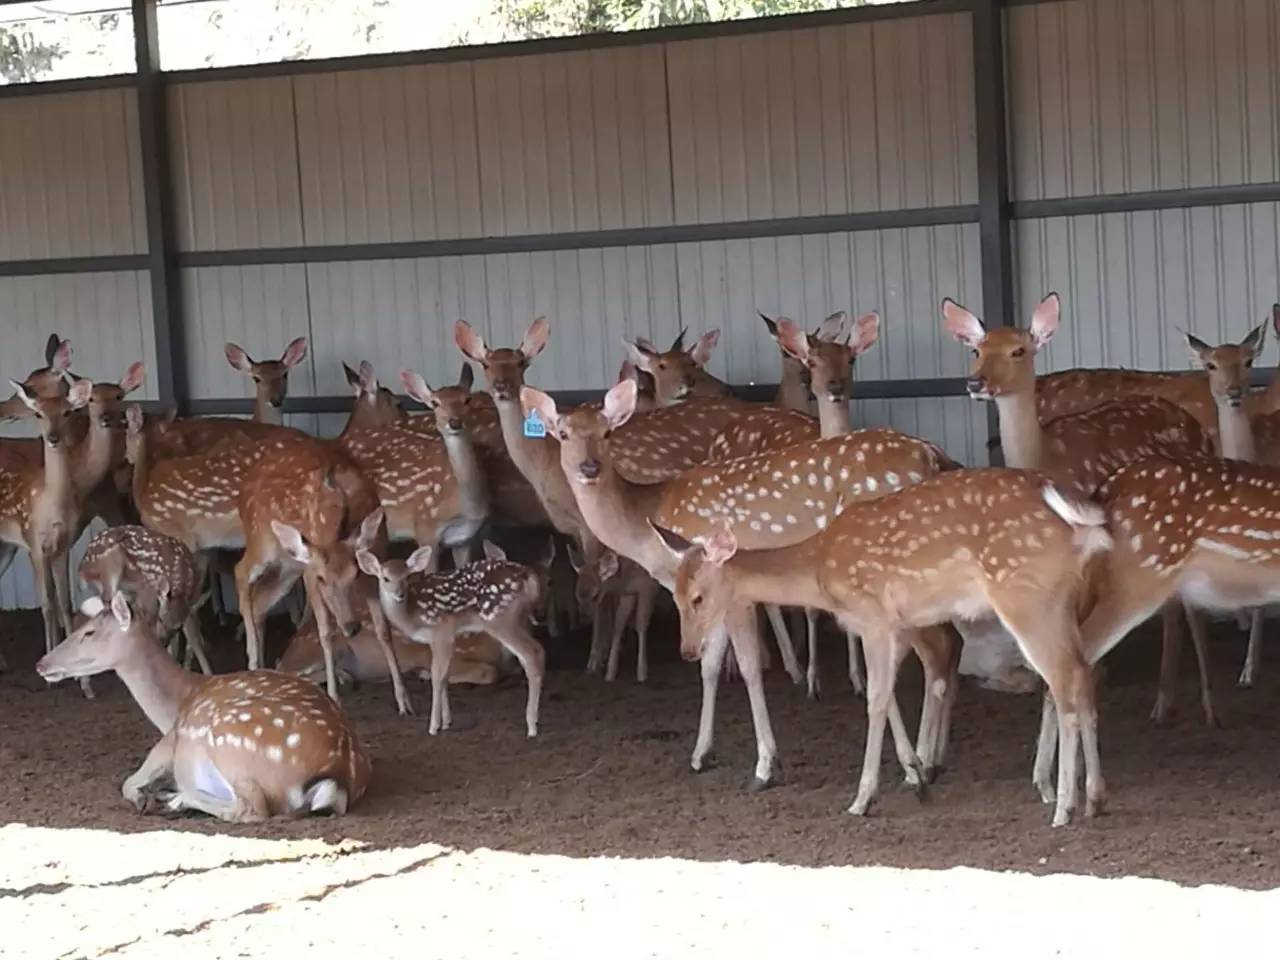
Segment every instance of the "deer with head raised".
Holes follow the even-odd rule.
[[[773,401],[776,405],[785,409],[805,413],[813,413],[813,400],[810,387],[810,374],[807,365],[781,346],[778,337],[778,324],[783,318],[771,318],[760,311],[759,315],[772,339],[779,344],[781,363],[781,372],[778,391]],[[847,314],[842,311],[829,316],[815,331],[807,335],[811,344],[824,341],[834,341],[840,336],[847,321]]]
[[[201,591],[201,584],[195,558],[180,540],[134,525],[108,527],[90,539],[78,568],[79,577],[109,604],[117,592],[125,591],[136,608],[140,606],[152,616],[162,640],[181,630],[188,643],[188,655],[194,655],[205,675],[213,672],[206,655],[196,610]]]
[[[726,397],[732,394],[728,385],[706,372],[705,368],[718,342],[720,330],[714,329],[701,336],[693,347],[686,351],[683,344],[686,330],[682,329],[668,351],[659,351],[647,338],[639,337],[625,342],[630,358],[637,368],[653,378],[655,399],[658,406],[670,406],[692,397]]]
[[[919,778],[919,765],[893,701],[893,682],[907,643],[919,643],[920,632],[946,621],[994,614],[1015,637],[1026,659],[1046,679],[1060,708],[1062,763],[1054,825],[1066,824],[1076,808],[1077,755],[1083,745],[1086,770],[1087,815],[1097,812],[1103,801],[1091,668],[1082,653],[1075,611],[1088,558],[1110,547],[1100,508],[1068,499],[1040,474],[1004,469],[947,472],[874,501],[846,505],[816,537],[782,549],[742,552],[732,530],[720,529],[695,546],[666,530],[659,537],[677,563],[675,594],[682,618],[682,652],[689,660],[705,656],[732,626],[728,613],[745,598],[803,597],[805,604],[823,607],[862,637],[867,658],[869,723],[862,773],[851,813],[866,814],[878,788],[880,757],[886,719],[890,723],[901,762]]]
[[[457,635],[464,631],[483,631],[501,642],[519,661],[527,679],[526,727],[529,738],[537,735],[540,696],[545,668],[545,651],[529,631],[528,620],[541,603],[546,587],[543,575],[527,566],[507,561],[501,550],[485,541],[486,559],[453,571],[430,573],[432,545],[420,546],[406,561],[380,560],[368,550],[358,551],[360,569],[377,579],[382,606],[389,620],[412,641],[432,647],[432,702],[429,732],[432,736],[452,725],[447,685]]]
[[[955,465],[931,444],[887,430],[867,430],[690,470],[669,482],[645,486],[631,483],[617,472],[612,457],[613,438],[634,412],[635,382],[623,381],[610,389],[600,410],[580,409],[560,415],[552,397],[526,386],[522,399],[558,435],[562,468],[585,518],[607,547],[641,565],[667,589],[674,587],[678,561],[651,533],[650,520],[692,539],[725,520],[735,523],[744,549],[759,550],[795,544],[814,536],[829,524],[841,500],[878,497]],[[761,786],[772,781],[776,751],[764,698],[760,647],[755,630],[730,631],[734,652],[750,695],[756,724],[758,753],[756,779]],[[700,769],[709,747],[719,663],[710,657],[703,664],[704,702],[694,769]]]
[[[362,360],[357,371],[343,363],[344,376],[354,392],[353,408],[343,431],[375,428],[403,421],[408,415],[402,408],[396,395],[389,389],[379,384],[372,365]]]
[[[123,783],[122,795],[141,812],[198,810],[228,822],[257,822],[277,815],[343,814],[365,794],[372,763],[349,720],[331,699],[306,680],[273,671],[253,671],[205,677],[185,671],[165,653],[156,636],[155,625],[145,616],[136,616],[124,592],[116,592],[108,608],[99,597],[90,598],[81,610],[88,619],[68,640],[38,663],[37,670],[48,682],[115,671],[149,719],[163,735],[138,770]]]
[[[941,307],[947,331],[973,351],[973,364],[967,386],[973,399],[995,401],[999,417],[1001,441],[1007,466],[1044,471],[1063,489],[1079,496],[1092,497],[1103,481],[1124,465],[1156,453],[1203,456],[1213,452],[1206,432],[1188,410],[1153,395],[1097,406],[1089,410],[1042,423],[1036,411],[1035,354],[1053,338],[1061,321],[1058,295],[1050,294],[1036,307],[1029,329],[1001,328],[988,331],[974,314],[947,298]],[[1200,613],[1176,602],[1163,612],[1165,641],[1159,694],[1151,718],[1163,723],[1170,709],[1184,614],[1190,623],[1201,674],[1202,705],[1207,723],[1216,724],[1207,661],[1207,628]]]
[[[43,399],[49,399],[66,394],[72,355],[70,341],[61,339],[56,333],[49,336],[45,349],[45,366],[32,371],[22,382],[27,394]],[[16,391],[12,396],[0,404],[0,421],[28,419],[32,414],[21,394]]]
[[[299,337],[292,340],[278,360],[256,361],[239,345],[228,341],[224,348],[226,358],[231,367],[251,378],[255,388],[254,421],[278,425],[283,423],[283,408],[288,389],[288,378],[290,370],[305,359],[307,352],[307,338]]]

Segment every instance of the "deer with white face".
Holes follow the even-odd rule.
[[[858,317],[845,337],[822,339],[808,336],[789,320],[783,319],[777,323],[777,339],[781,350],[805,367],[812,393],[816,398],[822,437],[848,432],[851,428],[849,405],[852,394],[852,373],[857,357],[871,348],[879,338],[880,318],[875,312]]]
[[[138,770],[124,782],[122,794],[138,811],[199,811],[229,822],[257,822],[276,815],[299,816],[315,813],[343,814],[365,794],[372,763],[349,720],[323,692],[307,681],[275,671],[253,671],[205,677],[185,671],[166,654],[157,639],[154,624],[144,616],[136,616],[124,592],[116,592],[108,608],[98,596],[88,599],[81,611],[88,619],[69,639],[37,664],[37,670],[48,682],[115,671],[149,719],[163,735]]]
[[[645,486],[630,483],[616,471],[612,457],[612,436],[628,421],[634,409],[635,383],[626,380],[610,389],[601,410],[579,409],[560,415],[552,398],[526,386],[522,398],[559,437],[562,468],[572,487],[584,516],[606,546],[641,565],[666,588],[674,588],[678,561],[653,535],[648,523],[656,522],[691,540],[726,520],[736,525],[745,550],[769,549],[803,542],[827,527],[840,503],[878,497],[955,465],[931,444],[887,430],[867,430],[686,471],[673,481]],[[734,653],[751,699],[756,724],[758,755],[755,781],[762,786],[772,781],[776,751],[763,692],[761,648],[750,605],[744,605],[741,629],[729,631]],[[703,660],[703,713],[693,766],[700,770],[710,745],[717,679],[724,656],[724,647]]]
[[[357,553],[360,569],[377,579],[382,607],[389,620],[412,641],[432,647],[432,702],[429,732],[432,736],[452,725],[447,683],[458,633],[482,631],[494,637],[518,659],[527,679],[526,727],[529,738],[537,735],[540,696],[545,668],[545,651],[529,631],[528,622],[541,600],[545,586],[542,575],[527,566],[507,561],[500,549],[485,541],[486,559],[450,572],[430,573],[432,546],[419,547],[406,561],[392,560],[382,561],[366,549]]]
[[[91,586],[108,605],[121,590],[132,598],[132,606],[145,610],[154,620],[161,639],[169,638],[181,630],[188,643],[188,654],[194,656],[205,674],[214,673],[204,650],[203,636],[195,610],[201,593],[201,583],[195,558],[180,540],[135,525],[109,527],[94,536],[87,546],[78,569],[80,579]]]
[[[718,342],[720,331],[716,328],[704,334],[690,350],[684,350],[684,339],[686,331],[682,329],[668,351],[660,351],[647,339],[640,337],[624,342],[628,349],[629,357],[638,369],[650,375],[654,382],[654,395],[658,405],[664,407],[673,405],[693,397],[724,397],[732,395],[729,386],[706,372],[705,368],[711,357]]]
[[[278,425],[283,423],[283,408],[288,389],[288,378],[290,370],[305,359],[307,352],[307,341],[305,337],[299,337],[292,340],[278,360],[256,361],[239,345],[228,341],[224,348],[225,356],[232,368],[250,377],[255,388],[254,421]]]

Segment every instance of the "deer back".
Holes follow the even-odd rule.
[[[193,556],[181,541],[136,525],[125,525],[105,529],[91,539],[79,565],[78,574],[82,580],[97,587],[100,594],[109,601],[112,589],[121,588],[156,609],[162,627],[170,631],[182,626],[201,589]]]
[[[820,426],[818,420],[806,413],[794,410],[766,407],[734,421],[713,439],[706,456],[706,462],[714,463],[736,458],[750,456],[820,439]]]
[[[154,461],[176,457],[197,455],[210,452],[223,445],[233,445],[241,443],[261,443],[306,436],[296,429],[251,420],[226,417],[188,418],[166,422],[149,416],[146,425],[149,456]]]
[[[353,430],[341,439],[342,448],[360,470],[374,485],[378,501],[386,512],[388,532],[393,539],[414,539],[417,534],[419,517],[429,517],[442,523],[461,511],[462,498],[442,438],[394,424],[370,430]]]
[[[1043,424],[1063,416],[1085,412],[1104,404],[1146,397],[1160,398],[1186,410],[1198,421],[1212,442],[1217,443],[1217,412],[1206,377],[1195,373],[1168,373],[1112,369],[1090,370],[1075,369],[1037,377],[1036,384],[1037,415]]]
[[[537,603],[541,588],[539,574],[529,567],[512,561],[485,559],[454,571],[419,574],[411,577],[406,603],[408,615],[416,624],[430,626],[449,622],[457,629],[470,625],[474,629],[483,630],[485,625],[508,615],[527,616]]]
[[[668,480],[703,462],[715,437],[735,422],[767,408],[731,399],[694,399],[634,416],[613,434],[610,444],[611,457],[619,474],[631,483],[654,484]]]

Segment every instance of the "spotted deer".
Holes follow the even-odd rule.
[[[679,561],[652,535],[650,520],[692,540],[726,520],[735,524],[743,549],[760,550],[795,544],[816,535],[829,524],[840,502],[880,496],[955,465],[931,444],[887,430],[866,430],[691,470],[672,481],[651,485],[634,485],[619,474],[612,460],[612,438],[634,412],[635,383],[625,380],[609,390],[601,410],[574,410],[560,417],[553,398],[526,386],[521,397],[559,437],[562,470],[571,482],[582,514],[607,547],[639,564],[670,591],[674,586]],[[776,750],[763,691],[761,650],[755,630],[730,631],[733,650],[749,692],[756,728],[758,753],[755,782],[763,787],[773,780]],[[710,745],[710,732],[714,719],[715,678],[707,672],[719,666],[710,659],[703,666],[703,711],[693,769],[701,769]]]
[[[611,682],[616,679],[620,663],[623,636],[633,616],[637,641],[636,681],[642,683],[648,679],[648,634],[659,585],[643,567],[609,549],[602,549],[593,565],[571,549],[570,560],[577,576],[575,594],[576,601],[584,611],[597,610],[605,596],[615,599],[611,639],[609,643],[605,680]]]
[[[344,376],[354,392],[353,408],[343,431],[374,428],[404,421],[407,417],[396,396],[391,390],[379,384],[372,365],[362,360],[357,371],[343,363]]]
[[[366,549],[357,555],[361,570],[377,579],[382,606],[389,620],[412,641],[432,648],[432,702],[429,732],[432,736],[452,725],[446,680],[454,654],[456,636],[463,631],[482,631],[494,637],[516,657],[527,677],[528,691],[525,717],[528,737],[537,735],[541,690],[545,668],[545,652],[527,628],[531,612],[540,604],[544,585],[541,575],[527,566],[507,561],[501,551],[486,540],[486,559],[456,570],[430,574],[432,545],[421,546],[405,561],[393,560],[381,561]]]
[[[1077,761],[1082,745],[1086,771],[1086,816],[1099,812],[1105,796],[1098,750],[1091,664],[1085,657],[1075,614],[1090,559],[1111,547],[1101,508],[1066,496],[1041,473],[995,468],[944,473],[873,501],[847,504],[815,538],[781,549],[743,553],[732,530],[721,528],[696,547],[669,534],[661,540],[677,562],[676,596],[682,619],[682,654],[691,660],[723,646],[726,614],[742,596],[803,596],[806,604],[824,607],[863,638],[868,674],[868,733],[858,791],[849,812],[866,814],[877,792],[884,726],[889,721],[901,762],[916,781],[924,778],[893,700],[894,677],[913,633],[953,619],[968,620],[993,613],[1015,637],[1025,657],[1046,680],[1060,709],[1059,736],[1063,745],[1054,826],[1068,824],[1077,806]]]
[[[868,313],[858,318],[850,328],[846,343],[837,339],[823,340],[806,336],[803,331],[788,320],[783,319],[777,323],[779,345],[782,351],[802,363],[807,371],[811,390],[816,399],[822,437],[831,436],[850,431],[851,427],[849,404],[852,394],[852,373],[857,357],[872,347],[879,338],[880,319],[877,313]]]
[[[115,671],[162,736],[135,773],[124,781],[122,796],[140,812],[197,810],[228,822],[257,822],[273,816],[299,816],[314,813],[343,814],[365,795],[372,763],[351,723],[338,706],[308,681],[275,671],[252,671],[205,677],[184,670],[165,653],[147,616],[136,616],[124,592],[115,593],[108,608],[99,597],[90,597],[81,610],[88,619],[69,639],[37,664],[37,671],[49,682]]]
[[[664,407],[677,404],[692,397],[726,397],[731,395],[730,387],[704,370],[718,342],[720,330],[714,329],[701,336],[693,347],[686,351],[683,344],[686,330],[682,329],[668,351],[661,352],[647,339],[640,337],[624,342],[629,352],[629,357],[638,369],[650,375],[654,382],[654,395],[658,406]]]
[[[226,343],[224,350],[226,358],[232,368],[250,377],[254,384],[255,396],[253,419],[258,422],[279,425],[283,423],[283,406],[287,396],[289,371],[305,359],[307,352],[307,338],[299,337],[292,340],[278,360],[254,361],[241,346],[231,342]]]
[[[781,363],[781,372],[778,391],[773,402],[783,409],[812,414],[815,408],[811,394],[809,369],[804,362],[798,359],[779,344]],[[842,311],[829,316],[815,331],[807,335],[811,344],[824,341],[833,341],[839,337],[847,320],[847,315]],[[760,316],[771,338],[778,343],[778,324],[783,318],[772,318],[761,312]]]
[[[1035,407],[1035,355],[1054,337],[1061,319],[1058,295],[1050,293],[1035,309],[1029,329],[1001,328],[988,331],[974,314],[947,298],[942,306],[945,328],[974,352],[973,366],[967,384],[971,397],[996,403],[1006,465],[1046,472],[1061,488],[1077,496],[1092,497],[1104,480],[1122,466],[1155,453],[1210,455],[1213,449],[1199,421],[1187,410],[1153,395],[1096,406],[1085,412],[1042,422]],[[1165,638],[1160,687],[1151,719],[1164,723],[1171,707],[1184,612],[1191,630],[1200,670],[1202,706],[1207,723],[1216,724],[1207,659],[1207,628],[1200,613],[1177,602],[1162,612]]]
[[[203,673],[212,674],[213,670],[207,658],[196,610],[202,589],[195,558],[180,540],[134,525],[108,527],[93,537],[87,546],[78,568],[78,576],[108,603],[121,591],[126,593],[133,607],[144,609],[154,618],[159,636],[163,641],[181,630],[188,644],[188,653],[196,658]]]
[[[65,396],[68,386],[66,374],[70,373],[72,354],[70,341],[61,339],[56,333],[49,336],[45,349],[45,366],[32,371],[22,382],[27,394],[43,399],[51,399],[58,396]],[[32,414],[21,394],[15,391],[11,397],[0,403],[0,421],[28,419]]]

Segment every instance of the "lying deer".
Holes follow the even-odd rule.
[[[356,554],[362,571],[377,579],[382,607],[391,623],[412,641],[432,647],[432,701],[429,734],[434,735],[452,725],[447,685],[458,633],[483,631],[496,639],[518,659],[529,683],[525,722],[529,738],[537,735],[539,705],[545,667],[545,652],[528,630],[529,617],[540,604],[546,587],[540,573],[526,566],[508,561],[498,548],[485,541],[486,559],[449,572],[430,573],[432,545],[421,546],[405,561],[393,560],[381,561],[366,549]]]
[[[98,596],[87,600],[81,610],[88,619],[71,637],[37,664],[37,672],[50,683],[114,670],[162,736],[137,771],[124,782],[122,794],[138,811],[200,811],[229,822],[257,822],[276,815],[343,814],[365,794],[372,764],[352,725],[336,704],[309,682],[275,671],[253,671],[206,677],[186,672],[166,654],[157,639],[154,623],[134,613],[124,592],[115,592],[109,609]]]
[[[846,628],[861,634],[867,662],[869,724],[862,773],[851,813],[866,814],[877,792],[885,721],[889,720],[899,758],[914,783],[924,776],[894,701],[893,686],[907,644],[919,645],[922,631],[944,621],[994,614],[1015,637],[1025,657],[1047,682],[1061,710],[1059,734],[1064,748],[1054,825],[1068,824],[1076,806],[1077,752],[1082,742],[1086,768],[1087,816],[1099,811],[1103,798],[1091,667],[1083,653],[1075,613],[1087,560],[1110,547],[1102,509],[1068,499],[1041,475],[1007,468],[948,472],[873,501],[845,505],[818,536],[784,548],[742,552],[731,527],[720,529],[695,546],[671,531],[658,528],[658,539],[676,564],[675,595],[682,621],[681,650],[687,660],[712,657],[723,648],[725,631],[734,629],[732,613],[744,599],[757,602],[788,597],[832,612]],[[939,740],[938,722],[921,720],[921,743]]]

